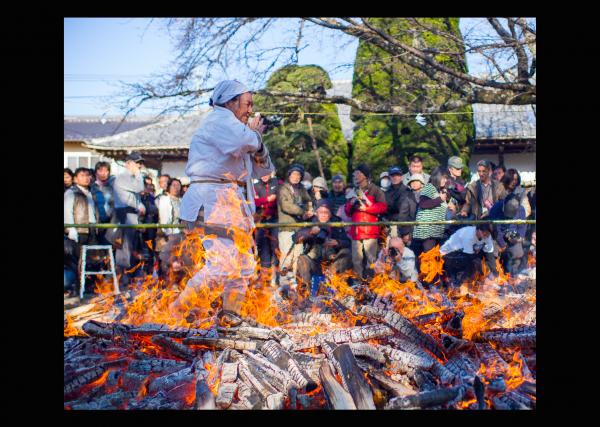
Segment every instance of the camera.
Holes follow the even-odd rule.
[[[265,125],[265,131],[263,132],[267,132],[272,130],[276,127],[277,127],[281,126],[283,118],[283,117],[279,116],[272,115],[268,116],[262,117],[263,121],[263,125]]]
[[[517,231],[515,230],[509,230],[505,232],[504,235],[505,240],[511,243],[519,241],[520,237]]]
[[[398,256],[398,250],[394,247],[389,247],[388,252],[389,256],[394,259]]]

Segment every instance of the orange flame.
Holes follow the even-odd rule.
[[[436,284],[440,283],[439,277],[443,274],[444,270],[443,271],[444,260],[440,253],[440,246],[438,244],[430,250],[419,255],[420,267],[419,279],[424,281],[430,284],[437,276]]]

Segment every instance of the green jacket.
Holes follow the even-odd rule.
[[[278,223],[293,223],[306,221],[302,219],[302,215],[312,208],[312,201],[306,189],[300,184],[295,189],[288,181],[279,188],[277,197],[278,219]],[[280,231],[297,231],[297,228],[281,227]]]

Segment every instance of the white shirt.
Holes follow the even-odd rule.
[[[464,253],[473,254],[475,249],[479,250],[483,249],[483,252],[489,253],[493,252],[493,241],[491,235],[484,239],[478,239],[476,235],[476,226],[467,226],[458,230],[444,243],[440,249],[441,254],[444,255],[461,249]]]
[[[179,223],[178,217],[180,209],[180,199],[175,199],[171,198],[168,194],[163,194],[163,196],[158,199],[159,221],[160,224],[175,224]],[[166,235],[177,234],[181,232],[181,230],[177,228],[162,228],[163,231]]]

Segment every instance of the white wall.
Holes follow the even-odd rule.
[[[532,180],[535,185],[536,175],[536,152],[531,153],[504,153],[504,164],[507,169],[512,168],[517,169],[517,170],[521,176],[522,184],[529,184]],[[488,160],[498,165],[498,154],[476,154],[471,156],[469,166],[472,176],[471,181],[478,179],[477,172],[477,162],[484,159]]]
[[[164,174],[167,174],[173,177],[179,178],[183,184],[189,183],[189,179],[185,173],[185,168],[188,161],[162,161],[162,168],[161,172]]]

